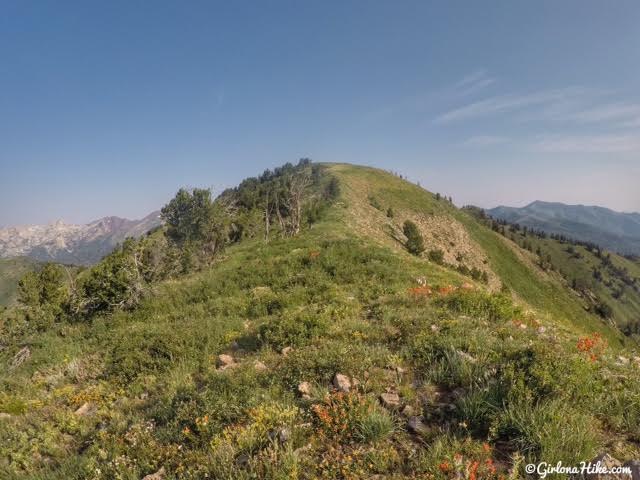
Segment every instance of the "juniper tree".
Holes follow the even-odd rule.
[[[415,255],[420,255],[425,249],[423,239],[416,224],[409,220],[404,222],[403,229],[403,234],[407,237],[406,246],[407,250],[411,253]]]

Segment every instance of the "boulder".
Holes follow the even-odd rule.
[[[621,467],[623,464],[608,454],[604,453],[594,458],[590,463],[592,469],[596,470],[600,469],[609,471],[614,467]],[[584,480],[632,480],[629,475],[621,473],[617,474],[609,473],[602,473],[599,471],[592,471],[594,472],[584,474]]]
[[[388,409],[394,410],[400,408],[400,396],[396,393],[384,393],[380,395],[380,400],[383,406]]]
[[[219,354],[216,360],[216,366],[220,369],[224,369],[229,367],[236,363],[235,362],[234,358],[230,355],[226,354]]]
[[[289,440],[291,436],[291,432],[289,428],[282,428],[278,430],[277,434],[277,438],[280,443],[285,443]]]
[[[418,435],[422,435],[428,433],[428,428],[423,422],[421,417],[416,416],[412,416],[408,418],[407,424],[407,428],[410,432]]]
[[[268,368],[263,362],[259,361],[255,361],[254,364],[254,369],[259,372],[262,372],[267,370]]]
[[[619,355],[617,358],[618,362],[617,363],[621,365],[626,365],[630,363],[630,362],[629,358]]]
[[[161,467],[159,470],[154,473],[146,475],[142,480],[163,480],[165,477],[166,472],[164,467]]]
[[[248,454],[244,453],[239,455],[236,459],[236,464],[240,467],[244,468],[248,466],[250,462],[251,458]]]
[[[630,460],[630,461],[625,462],[624,467],[628,467],[631,471],[631,476],[632,480],[640,480],[640,460]]]
[[[297,388],[299,393],[301,394],[302,398],[307,399],[311,398],[311,391],[312,387],[310,383],[305,381],[300,383]]]
[[[288,346],[281,349],[281,354],[285,356],[286,356],[293,351],[293,347],[289,346]]]
[[[339,373],[336,373],[333,379],[333,385],[338,391],[346,393],[350,391],[352,385],[349,377]]]
[[[96,406],[88,402],[86,402],[75,411],[75,415],[85,417],[83,416],[88,416],[92,415],[96,412],[97,408]]]
[[[408,405],[407,405],[402,409],[401,414],[405,417],[411,417],[415,416],[415,410],[412,406]]]

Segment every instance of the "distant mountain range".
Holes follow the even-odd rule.
[[[156,211],[139,220],[130,220],[113,216],[102,218],[84,225],[70,224],[59,221],[46,225],[33,225],[12,227],[0,229],[0,257],[14,257],[23,256],[42,261],[52,261],[69,264],[84,265],[95,263],[112,251],[114,247],[128,237],[138,237],[157,226],[161,224],[160,211]]]
[[[597,206],[569,205],[551,202],[536,201],[522,208],[500,206],[485,211],[495,218],[556,234],[560,234],[579,240],[592,242],[608,249],[624,254],[631,254],[640,255],[640,213],[623,213]]]

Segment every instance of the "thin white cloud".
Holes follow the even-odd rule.
[[[496,82],[495,78],[489,76],[484,68],[473,72],[467,75],[457,82],[442,88],[423,92],[405,97],[399,101],[368,113],[367,118],[371,120],[380,120],[394,115],[405,114],[408,112],[418,112],[423,113],[429,110],[435,110],[440,105],[455,101],[479,91]]]
[[[585,123],[609,121],[619,121],[625,124],[632,123],[640,119],[640,105],[631,103],[611,103],[593,107],[570,114],[569,118],[576,121]]]
[[[569,136],[549,136],[541,139],[534,143],[534,148],[542,152],[563,153],[623,153],[640,152],[640,136],[636,135],[571,135]]]
[[[479,91],[496,82],[495,78],[489,76],[485,70],[478,70],[466,76],[453,86],[453,90],[457,96],[465,96]]]
[[[572,87],[568,88],[540,91],[528,94],[511,94],[496,96],[472,103],[449,111],[439,116],[435,119],[435,123],[440,124],[445,124],[480,117],[510,112],[529,107],[552,104],[556,102],[566,101],[567,99],[584,95],[588,90],[582,87]]]
[[[501,145],[509,142],[509,139],[503,136],[483,135],[477,135],[470,138],[463,142],[463,145],[469,147],[488,147],[492,146]]]
[[[636,128],[640,128],[640,116],[638,116],[638,117],[630,119],[622,123],[621,122],[621,126],[626,127]]]

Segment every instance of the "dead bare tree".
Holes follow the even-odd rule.
[[[264,213],[265,221],[265,243],[268,243],[269,239],[270,223],[270,219],[271,211],[269,199],[269,191],[267,188],[266,192],[265,197],[265,209]]]
[[[308,171],[304,170],[291,176],[288,182],[287,196],[284,203],[289,213],[289,227],[287,233],[291,236],[297,235],[300,231],[302,220],[303,205],[306,200],[307,189],[311,184],[311,178]]]
[[[279,223],[282,231],[284,234],[286,232],[286,228],[284,220],[281,213],[280,208],[279,196],[277,192],[276,191],[275,202],[275,209],[278,220]]]

